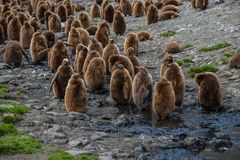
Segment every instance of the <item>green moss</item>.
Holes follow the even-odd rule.
[[[225,51],[224,56],[228,58],[232,57],[235,53],[236,52],[231,51],[230,52],[226,52]]]
[[[187,63],[194,63],[193,58],[194,57],[186,57],[176,62],[177,64],[178,62],[179,66],[181,66]]]
[[[17,105],[20,104],[15,101],[11,100],[6,100],[0,99],[0,105],[5,104],[13,105]]]
[[[16,134],[17,133],[17,129],[11,124],[0,124],[0,136],[4,136],[10,134]]]
[[[41,151],[42,146],[40,142],[39,141],[32,138],[23,137],[11,136],[5,136],[0,138],[0,155],[7,155],[24,154],[30,154],[35,153]]]
[[[3,120],[4,123],[14,123],[18,122],[22,120],[22,117],[16,115],[14,116],[4,116],[2,120]]]
[[[99,159],[98,157],[86,154],[82,154],[79,156],[75,157],[70,154],[66,152],[62,151],[63,152],[60,152],[48,158],[48,160],[99,160]]]
[[[226,42],[225,43],[221,43],[213,45],[209,47],[199,49],[198,51],[201,52],[208,52],[216,50],[223,48],[225,48],[230,46],[232,45]]]
[[[74,158],[75,157],[69,154],[70,153],[65,152],[61,151],[63,152],[60,152],[48,158],[48,160],[73,160]]]
[[[185,49],[192,48],[193,46],[194,45],[187,43],[189,44],[186,44],[182,47]]]
[[[205,72],[213,72],[214,73],[218,71],[218,70],[215,66],[211,65],[202,65],[204,66],[196,67],[191,67],[188,72],[188,74],[192,77],[196,77],[194,76],[198,73]]]
[[[160,37],[171,37],[177,34],[177,32],[175,31],[168,31],[160,33]]]
[[[4,96],[8,93],[9,89],[7,84],[0,84],[0,96]]]
[[[23,114],[28,112],[30,109],[30,108],[20,104],[16,104],[18,105],[14,105],[14,106],[9,108],[5,107],[0,107],[0,112],[9,113]]]

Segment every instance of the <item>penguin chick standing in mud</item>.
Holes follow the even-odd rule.
[[[62,63],[58,68],[58,69],[53,78],[50,87],[50,91],[53,91],[54,94],[57,98],[62,99],[64,98],[66,89],[68,82],[71,77],[71,76],[74,72],[72,67],[70,66],[69,61],[68,59],[63,59]]]
[[[79,74],[75,73],[71,76],[71,77],[69,81],[66,89],[65,98],[64,98],[66,110],[69,112],[77,112],[84,113],[86,109],[87,99],[86,91],[84,81],[81,79]]]
[[[145,67],[141,66],[137,69],[139,69],[139,71],[135,76],[133,80],[132,90],[133,100],[135,105],[140,109],[147,109],[147,107],[151,106],[152,96],[153,80],[151,75]]]

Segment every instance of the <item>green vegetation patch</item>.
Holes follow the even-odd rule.
[[[192,77],[196,77],[194,76],[198,73],[207,72],[213,72],[214,73],[218,71],[218,70],[215,66],[211,65],[202,65],[204,66],[195,67],[191,67],[188,72],[188,74]]]
[[[193,58],[194,57],[186,57],[182,59],[176,62],[176,64],[177,62],[179,66],[182,66],[187,63],[194,63]]]
[[[193,46],[194,45],[187,43],[189,44],[186,44],[182,47],[185,49],[192,48]]]
[[[226,42],[225,43],[221,43],[213,45],[209,47],[199,49],[198,51],[201,52],[209,52],[220,49],[225,48],[230,46],[232,45]]]
[[[233,51],[229,51],[231,52],[225,52],[224,55],[225,57],[229,58],[233,56],[234,54],[235,56],[235,52]]]
[[[17,129],[13,126],[15,125],[9,124],[0,124],[0,136],[3,136],[11,134],[16,134],[17,133]]]
[[[168,31],[160,33],[160,37],[171,37],[177,34],[177,32],[175,31]]]
[[[30,109],[31,108],[24,106],[26,105],[16,104],[14,105],[12,106],[14,107],[1,107],[0,105],[0,112],[5,113],[11,113],[22,114],[27,113]],[[7,103],[5,105],[9,105]],[[1,104],[3,105],[5,104]],[[11,103],[10,105],[12,105]]]
[[[82,154],[76,157],[71,155],[72,154],[70,154],[66,152],[62,151],[63,152],[60,152],[48,158],[48,160],[99,160],[99,159],[98,157],[86,154]]]
[[[23,118],[19,116],[15,115],[16,116],[4,116],[2,119],[4,123],[15,123],[21,121]]]
[[[41,151],[42,147],[41,143],[39,141],[32,138],[25,137],[11,136],[5,136],[0,138],[0,155],[7,155],[24,154],[30,154],[35,153]]]
[[[4,96],[8,93],[9,89],[8,85],[6,84],[0,84],[0,96]]]

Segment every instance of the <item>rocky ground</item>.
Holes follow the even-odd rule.
[[[150,25],[146,25],[146,17],[135,18],[126,16],[127,32],[132,31],[148,30],[152,33],[154,37],[152,41],[140,42],[140,53],[139,58],[142,64],[147,66],[155,81],[159,80],[159,70],[163,56],[163,47],[165,43],[171,40],[176,40],[182,44],[192,44],[193,47],[173,56],[178,60],[191,55],[194,63],[186,64],[182,66],[186,79],[186,90],[184,103],[182,108],[178,109],[171,115],[169,120],[158,122],[152,117],[150,112],[140,112],[134,106],[130,106],[135,114],[130,113],[129,106],[117,106],[113,100],[109,97],[109,92],[103,95],[98,95],[88,92],[89,101],[86,114],[74,113],[67,113],[64,107],[64,103],[53,97],[49,90],[49,86],[53,75],[47,67],[47,62],[44,66],[24,65],[21,67],[13,69],[4,69],[4,65],[0,71],[0,83],[8,83],[10,87],[10,93],[4,98],[13,99],[29,106],[31,110],[22,122],[18,123],[18,129],[28,132],[29,136],[38,138],[47,146],[57,146],[73,154],[88,153],[94,154],[105,160],[118,159],[140,159],[138,160],[154,159],[158,160],[165,159],[192,159],[196,160],[207,159],[238,159],[240,155],[240,118],[239,105],[240,99],[239,95],[240,91],[240,70],[230,69],[227,65],[223,65],[219,63],[224,57],[224,53],[230,51],[234,51],[239,48],[240,36],[240,1],[236,0],[228,0],[224,4],[216,5],[211,0],[208,9],[201,11],[192,8],[190,1],[184,1],[183,5],[179,6],[181,16],[173,20],[161,21],[155,24]],[[193,79],[187,73],[191,66],[199,66],[204,64],[210,64],[215,65],[218,69],[217,73],[221,80],[224,93],[224,104],[225,110],[218,113],[205,113],[197,105],[196,100],[197,88]],[[207,53],[199,53],[198,49],[222,42],[227,42],[231,44],[230,47]],[[176,31],[177,35],[167,38],[160,38],[160,32],[164,32],[169,30]],[[116,37],[112,34],[118,45],[121,51],[123,51],[123,46],[124,36]],[[6,156],[0,158],[6,160],[22,158],[17,156],[13,157]],[[37,159],[45,160],[48,157],[41,155],[36,155]],[[86,7],[90,7],[92,2],[84,2]],[[17,96],[14,93],[18,90],[22,93]],[[62,33],[57,36],[64,39],[64,35]],[[107,90],[109,90],[109,85],[106,86]]]

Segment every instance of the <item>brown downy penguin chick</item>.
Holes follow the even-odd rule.
[[[67,9],[64,5],[60,4],[57,9],[57,13],[59,16],[61,20],[61,22],[65,22],[67,19],[67,15],[68,17],[67,13]]]
[[[101,6],[103,2],[103,0],[95,0],[96,4]]]
[[[47,59],[48,55],[49,48],[48,48],[46,40],[44,36],[41,32],[42,31],[38,31],[34,33],[31,40],[30,47],[30,52],[32,60],[33,63],[36,64],[41,62],[42,60]]]
[[[153,4],[159,9],[161,9],[164,5],[162,1],[160,0],[155,0],[155,2]]]
[[[66,90],[66,88],[68,84],[68,82],[74,72],[70,64],[68,59],[63,59],[60,65],[56,71],[56,72],[51,82],[50,89],[57,98],[62,99],[64,98]]]
[[[114,7],[115,12],[119,11],[119,12],[123,13],[122,12],[120,4],[115,4]]]
[[[89,35],[94,36],[98,28],[97,26],[91,26],[86,29],[88,31]]]
[[[136,33],[138,37],[139,41],[141,41],[152,40],[153,38],[152,39],[152,34],[150,32],[144,31],[140,31]]]
[[[183,72],[181,68],[174,60],[172,56],[168,56],[164,57],[163,63],[161,67],[160,75],[166,77],[167,80],[171,82],[174,90],[175,96],[175,105],[180,107],[182,105],[184,97],[185,87],[185,78]]]
[[[109,4],[108,0],[104,0],[104,1],[101,6],[101,15],[102,19],[104,19],[104,15],[105,7]]]
[[[65,23],[65,33],[68,38],[68,35],[71,29],[71,25],[74,20],[74,17],[73,16],[69,16],[67,19],[67,21]]]
[[[109,68],[109,64],[108,61],[111,55],[117,54],[115,55],[120,55],[120,52],[118,46],[115,44],[113,39],[110,39],[107,46],[103,49],[102,57],[106,65],[106,73],[109,74],[110,74]]]
[[[86,10],[86,9],[83,5],[78,3],[79,4],[74,4],[74,6],[73,7],[75,12],[81,12]]]
[[[114,14],[113,23],[113,30],[116,35],[123,35],[126,29],[126,24],[123,16],[121,12],[119,11],[118,11]]]
[[[73,6],[71,2],[72,1],[66,1],[64,0],[62,4],[66,7],[67,11],[67,14],[68,16],[73,15],[73,11],[74,13],[73,9],[74,11]]]
[[[238,49],[237,53],[231,58],[229,66],[231,67],[229,68],[233,68],[240,69],[240,49]]]
[[[144,14],[144,6],[142,2],[143,1],[138,0],[134,6],[133,9],[133,16],[136,17],[142,17]]]
[[[27,21],[28,21],[28,17],[26,16],[27,15],[21,12],[20,12],[18,13],[17,14],[18,18],[21,24],[22,26],[26,20]]]
[[[128,104],[132,96],[132,79],[129,73],[124,67],[122,64],[118,64],[112,74],[110,82],[110,94],[111,98],[117,102],[119,104]]]
[[[88,13],[84,11],[82,11],[81,13],[80,11],[79,17],[80,23],[83,28],[88,28],[90,25],[90,19]]]
[[[192,0],[192,7],[197,9],[198,8],[203,10],[207,8],[209,1],[207,0]]]
[[[131,77],[134,78],[134,67],[132,63],[128,57],[123,55],[120,55],[114,54],[110,56],[109,59],[108,64],[109,62],[109,72],[110,70],[112,74],[113,72],[116,68],[116,67],[118,64],[122,64],[123,65],[125,69],[127,69]]]
[[[13,67],[14,68],[20,66],[22,62],[22,57],[24,56],[27,60],[29,64],[30,62],[30,61],[28,57],[23,50],[23,49],[18,41],[11,41],[7,43],[7,44],[1,51],[3,54],[3,59],[4,63],[5,63]]]
[[[96,32],[96,33],[94,37],[96,39],[101,43],[104,48],[108,43],[109,37],[109,31],[107,27],[103,26],[99,26],[97,31]]]
[[[131,16],[132,14],[132,6],[130,0],[121,0],[120,2],[121,10],[122,10],[124,15],[126,16],[127,15]]]
[[[144,3],[144,7],[145,13],[146,15],[151,4],[153,4],[152,0],[145,0]]]
[[[219,110],[222,106],[223,97],[222,92],[220,81],[217,75],[213,73],[209,72],[204,72],[206,73],[200,73],[195,76],[195,81],[196,83],[199,87],[198,96],[198,102],[201,107],[207,111],[215,111]]]
[[[58,14],[53,13],[53,15],[52,13],[49,17],[49,23],[48,21],[49,29],[50,30],[54,32],[54,33],[59,32],[61,32],[61,20]]]
[[[68,51],[66,46],[61,40],[57,40],[59,41],[51,48],[49,53],[48,56],[48,67],[54,72],[52,73],[56,73],[56,72],[58,68],[62,63],[64,59],[68,59]]]
[[[70,28],[72,29],[70,30],[67,43],[72,46],[69,47],[69,51],[74,55],[75,55],[76,47],[79,43],[81,43],[80,39],[80,35],[77,29],[73,27],[74,28]]]
[[[138,41],[139,41],[136,33],[132,32],[130,32],[125,36],[124,47],[124,53],[126,53],[128,48],[130,47],[134,48],[135,57],[136,56],[138,56]]]
[[[0,24],[2,25],[4,33],[5,40],[9,39],[8,38],[8,31],[7,33],[8,25],[6,19],[2,17],[0,20]]]
[[[50,16],[54,13],[50,10],[49,10],[44,13],[44,17],[45,21],[44,19],[45,23],[46,29],[49,30],[49,20]]]
[[[38,20],[34,17],[32,18],[31,18],[30,22],[29,22],[34,29],[34,32],[38,31],[39,29],[40,31],[40,25],[39,21],[36,21]]]
[[[86,29],[82,28],[78,27],[80,28],[77,28],[78,31],[80,35],[80,39],[82,44],[86,46],[88,46],[90,41],[90,37],[89,34]]]
[[[34,32],[34,28],[28,23],[30,22],[25,21],[23,25],[20,30],[20,43],[23,49],[29,49],[32,37]]]
[[[164,2],[164,6],[169,5],[173,5],[177,6],[181,5],[181,4],[180,0],[167,0]]]
[[[168,11],[179,12],[179,9],[174,5],[168,5],[164,6],[163,8],[161,8],[160,12],[164,12]]]
[[[94,50],[92,51],[90,51],[87,55],[86,59],[85,59],[82,71],[83,71],[83,74],[85,74],[89,64],[92,58],[93,59],[95,57],[101,57],[101,56],[98,51]]]
[[[179,15],[179,14],[173,11],[164,11],[166,12],[161,12],[159,16],[159,20],[161,21],[162,20],[173,19],[180,16]]]
[[[87,102],[87,98],[85,86],[84,81],[81,79],[79,74],[75,73],[71,76],[71,77],[69,81],[67,86],[64,101],[65,99],[65,106],[67,111],[70,112],[77,112],[84,113],[86,109],[85,109]]]
[[[101,17],[101,11],[99,6],[95,3],[94,3],[91,8],[90,14],[92,19],[99,17]]]
[[[108,4],[105,8],[104,13],[104,18],[107,22],[111,24],[113,21],[114,11],[115,13],[114,8],[112,4]]]
[[[174,91],[172,85],[172,83],[168,81],[165,77],[161,77],[161,79],[157,82],[155,83],[153,97],[152,109],[154,114],[158,115],[163,120],[171,113],[173,112],[175,104],[175,98]]]
[[[84,45],[80,43],[80,45],[79,43],[76,47],[76,55],[74,56],[78,56],[77,55],[85,46],[86,48],[88,47]]]
[[[87,87],[93,90],[96,90],[103,89],[106,83],[106,66],[104,60],[100,57],[93,57],[90,62],[84,75],[84,79]]]
[[[79,51],[76,55],[78,56],[75,56],[74,66],[74,70],[78,73],[80,74],[81,78],[83,78],[83,69],[84,63],[89,51],[87,47],[83,47],[81,51]]]
[[[126,53],[126,56],[129,58],[133,65],[134,69],[134,73],[137,74],[138,73],[138,69],[140,65],[138,58],[138,57],[135,56],[134,49],[131,47],[129,47]]]
[[[39,5],[39,7],[37,9],[37,16],[39,19],[41,24],[42,23],[43,25],[44,21],[44,14],[49,8],[47,4],[43,4]]]
[[[4,44],[5,43],[5,39],[4,30],[1,24],[0,25],[0,45]]]
[[[133,101],[136,106],[140,109],[148,109],[148,107],[151,107],[152,97],[153,84],[153,80],[151,75],[145,67],[141,66],[139,67],[139,71],[135,76],[133,80],[132,89],[132,91]]]
[[[94,38],[90,41],[90,42],[88,46],[88,48],[90,51],[95,50],[99,52],[102,57],[103,49],[102,44],[99,42]]]
[[[76,19],[74,19],[71,24],[71,28],[76,27],[74,28],[78,28],[82,27],[81,24],[80,20]]]
[[[99,28],[105,27],[106,28],[108,32],[107,31],[108,36],[110,36],[110,32],[111,28],[108,22],[104,20],[103,20],[98,24],[98,28],[101,27]]]
[[[56,39],[55,34],[53,31],[47,30],[43,32],[43,34],[45,37],[48,47],[49,48],[51,48],[54,44]]]
[[[183,51],[183,49],[181,45],[177,42],[175,41],[170,41],[172,42],[168,42],[165,46],[164,49],[165,47],[164,52],[165,53],[178,53]]]
[[[19,41],[20,39],[20,34],[21,24],[18,18],[19,17],[14,17],[14,19],[10,20],[10,23],[9,21],[7,32],[8,30],[8,37],[9,39]]]
[[[155,5],[151,4],[148,9],[147,14],[147,24],[157,23],[158,21],[158,9]]]

